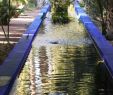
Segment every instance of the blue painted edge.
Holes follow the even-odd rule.
[[[50,9],[50,5],[47,5],[43,6],[38,15],[32,23],[28,28],[23,34],[18,43],[17,43],[9,54],[7,58],[5,60],[1,66],[0,64],[0,77],[7,76],[11,78],[7,81],[7,83],[2,86],[0,86],[0,95],[8,95],[13,85],[16,78],[19,74],[25,63],[31,49],[32,45],[32,43],[36,35],[37,34],[40,27],[47,13]]]
[[[96,47],[97,48],[102,59],[104,60],[106,67],[110,73],[110,74],[113,79],[113,47],[105,38],[101,33],[101,32],[97,26],[95,25],[91,19],[79,5],[78,2],[75,2],[75,7],[74,5],[75,9],[76,14],[77,12],[78,18],[82,23],[86,29],[90,37],[93,41]]]

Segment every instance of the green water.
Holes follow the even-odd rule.
[[[112,87],[112,83],[108,73],[103,62],[99,62],[101,61],[99,56],[92,42],[85,31],[82,25],[75,20],[71,21],[69,24],[63,25],[53,25],[49,16],[44,22],[42,27],[41,27],[40,31],[33,42],[32,49],[26,63],[20,76],[15,84],[14,90],[13,91],[14,95],[113,95]]]

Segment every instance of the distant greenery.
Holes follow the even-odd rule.
[[[9,21],[8,19],[13,18],[11,17],[15,14],[16,8],[17,7],[11,6],[10,6],[7,4],[4,5],[4,4],[0,2],[0,24],[7,25]],[[10,9],[10,14],[9,12]]]
[[[68,11],[68,7],[70,4],[70,0],[64,0],[66,1],[62,0],[52,0],[50,1],[52,5],[52,17],[53,23],[62,23],[60,24],[64,23],[68,23],[69,22]]]

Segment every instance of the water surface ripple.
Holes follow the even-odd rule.
[[[104,83],[107,84],[111,84],[107,82],[106,81],[106,77],[108,81],[108,75],[105,70],[101,69],[101,67],[104,67],[102,62],[100,65],[99,61],[100,59],[92,43],[92,42],[85,31],[82,25],[75,20],[71,21],[69,24],[63,25],[52,25],[50,17],[47,17],[42,26],[39,33],[36,37],[33,43],[33,47],[30,54],[22,73],[21,73],[17,84],[18,84],[16,91],[16,95],[111,95],[112,91],[109,86],[105,87]],[[104,70],[104,75],[103,73]]]

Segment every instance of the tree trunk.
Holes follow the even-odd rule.
[[[107,33],[107,37],[109,40],[113,40],[113,0],[108,0],[108,4],[107,13],[107,22],[106,20],[107,24],[107,31],[106,29]]]

